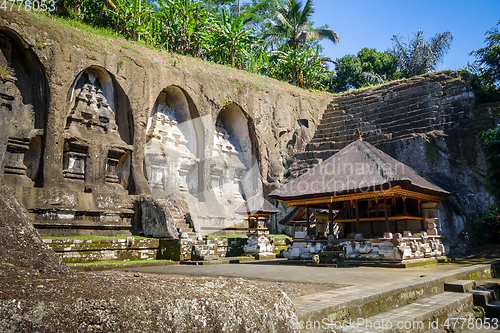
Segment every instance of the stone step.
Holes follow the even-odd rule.
[[[191,227],[187,226],[183,226],[181,227],[177,227],[177,229],[179,232],[180,233],[189,233],[193,232],[193,229]]]
[[[325,160],[332,156],[340,150],[341,149],[330,149],[328,150],[324,149],[326,150],[308,151],[303,153],[299,153],[294,156],[296,159],[301,160],[309,160],[313,159],[320,160],[324,161]]]
[[[397,282],[375,287],[369,285],[355,288],[347,287],[319,293],[296,297],[292,299],[297,313],[299,322],[321,322],[325,318],[337,318],[341,320],[355,321],[359,318],[369,318],[393,311],[397,314],[403,314],[403,309],[409,304],[413,303],[426,304],[433,299],[438,301],[443,298],[445,304],[451,299],[469,299],[468,309],[472,308],[473,297],[471,293],[460,293],[444,292],[444,283],[463,279],[480,278],[487,278],[492,271],[491,265],[472,265],[474,266],[460,268],[449,272],[436,273],[427,275],[422,275],[419,279]],[[450,296],[445,298],[446,294]]]
[[[184,239],[188,239],[189,241],[193,243],[193,245],[198,244],[204,244],[204,241],[202,240],[198,240],[198,236],[200,236],[195,232],[189,231],[191,232],[185,232],[181,233],[180,237]]]
[[[458,280],[450,282],[444,284],[444,289],[445,291],[462,293],[471,291],[476,289],[476,281],[474,280]]]
[[[497,299],[495,291],[492,289],[484,289],[482,290],[474,290],[468,293],[473,296],[474,304],[476,306],[480,306],[485,310],[485,314],[487,318],[500,318],[500,301]]]
[[[473,305],[472,295],[465,293],[444,292],[427,298],[418,300],[408,305],[401,307],[367,318],[361,318],[353,323],[357,324],[342,330],[342,332],[386,333],[401,332],[409,333],[432,329],[432,323],[439,319],[439,323],[444,323],[448,317],[452,317],[457,312],[463,312],[471,310]]]
[[[175,224],[177,227],[188,226],[190,225],[184,221],[175,221]]]

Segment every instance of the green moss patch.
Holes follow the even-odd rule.
[[[124,261],[116,260],[108,260],[106,261],[99,261],[87,263],[75,263],[69,264],[67,265],[71,267],[74,266],[83,266],[102,265],[129,265],[134,264],[155,263],[168,263],[173,261],[171,260],[122,260]]]
[[[42,239],[77,239],[90,240],[103,240],[110,239],[108,240],[120,239],[124,239],[128,237],[132,237],[135,239],[149,239],[151,238],[140,236],[122,235],[112,236],[90,235],[82,235],[80,236],[42,236]]]

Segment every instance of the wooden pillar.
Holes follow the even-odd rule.
[[[307,235],[310,236],[311,236],[310,225],[310,220],[309,207],[310,206],[306,205],[306,214],[307,230]]]
[[[384,205],[385,219],[387,232],[390,232],[390,228],[388,216],[387,201],[386,197],[385,199],[384,197]]]
[[[381,222],[379,219],[377,222],[377,234],[381,234],[382,227],[381,226]],[[380,199],[376,198],[376,215],[378,219],[379,216],[379,200]]]
[[[353,208],[352,209],[353,204],[352,200],[350,200],[349,213],[349,219],[352,219],[353,218],[352,214],[352,210]]]
[[[355,200],[356,217],[356,233],[360,233],[360,229],[359,212],[358,199]]]
[[[406,198],[407,197],[402,197],[403,201],[403,215],[405,216],[407,215]],[[409,220],[405,219],[405,231],[408,231],[408,221]]]
[[[418,199],[418,204],[417,202],[418,207],[418,211],[419,217],[422,217],[422,210],[421,205],[422,203],[420,199]],[[425,225],[425,221],[423,218],[421,221],[421,231],[426,231]]]
[[[331,202],[328,204],[329,214],[329,235],[333,235],[333,204]]]

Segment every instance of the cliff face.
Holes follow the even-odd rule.
[[[312,165],[330,156],[354,139],[353,131],[360,129],[367,141],[404,163],[412,167],[438,185],[457,194],[441,205],[442,228],[451,246],[455,246],[458,234],[492,199],[483,182],[485,164],[478,132],[493,125],[494,108],[477,108],[471,91],[455,72],[440,72],[338,95],[306,91],[278,81],[198,60],[148,48],[122,39],[107,37],[73,27],[67,23],[31,13],[2,11],[0,15],[0,66],[11,74],[2,79],[1,90],[2,106],[0,140],[0,170],[41,234],[120,234],[139,231],[141,215],[138,196],[152,195],[170,203],[153,207],[169,207],[170,212],[158,215],[172,216],[164,229],[169,230],[188,221],[196,232],[210,233],[238,224],[242,218],[233,214],[243,200],[257,193],[266,194],[289,174],[295,176]]]
[[[0,64],[12,74],[2,85],[2,107],[8,107],[13,112],[3,114],[0,156],[2,169],[17,198],[27,207],[35,224],[41,233],[54,234],[96,233],[108,234],[129,232],[134,216],[136,196],[152,194],[159,198],[171,198],[182,215],[188,212],[197,213],[200,224],[215,232],[240,220],[233,212],[247,196],[267,191],[268,184],[280,177],[287,162],[304,139],[313,135],[316,124],[328,102],[328,94],[308,92],[281,82],[225,67],[140,46],[121,39],[104,37],[75,28],[45,16],[24,12],[4,12],[0,14],[2,58]]]

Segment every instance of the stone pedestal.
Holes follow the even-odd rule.
[[[440,233],[440,228],[437,216],[437,208],[439,204],[438,202],[423,202],[422,205],[422,212],[425,222],[426,225],[427,223],[427,227],[426,231],[428,235],[439,235]]]
[[[257,230],[259,231],[247,231],[248,238],[247,243],[243,248],[246,254],[254,255],[257,260],[262,259],[273,259],[277,256],[273,253],[274,246],[269,243],[269,231],[265,230],[266,231]]]

